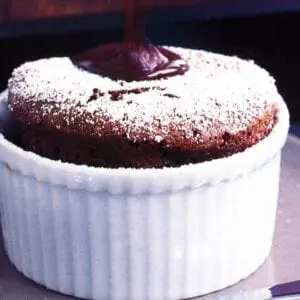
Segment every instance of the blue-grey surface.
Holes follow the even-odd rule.
[[[300,137],[300,123],[298,122],[293,124],[292,124],[290,128],[291,135],[292,134],[293,134],[299,137]]]

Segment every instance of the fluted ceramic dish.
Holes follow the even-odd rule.
[[[1,220],[6,251],[12,263],[27,277],[53,290],[84,298],[120,300],[124,299],[137,300],[146,299],[157,300],[178,299],[197,296],[224,288],[250,275],[264,262],[271,249],[276,213],[279,182],[281,150],[286,140],[289,123],[288,111],[284,102],[280,100],[277,124],[267,138],[243,152],[227,158],[177,168],[155,169],[109,169],[80,166],[47,159],[30,152],[23,151],[0,135],[0,200]],[[7,107],[7,96],[5,92],[1,96],[1,120],[3,125],[9,118]]]

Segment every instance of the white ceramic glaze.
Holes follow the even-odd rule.
[[[26,152],[12,144],[0,134],[0,202],[1,220],[6,250],[11,261],[24,275],[49,288],[64,293],[84,298],[122,300],[160,300],[187,298],[218,290],[233,284],[251,274],[264,262],[271,248],[276,214],[280,167],[280,153],[286,139],[289,121],[288,112],[284,102],[279,102],[279,119],[269,137],[243,152],[227,158],[178,168],[157,170],[111,169],[94,168],[51,161],[32,153]],[[7,98],[5,92],[1,98],[1,119],[5,120]]]

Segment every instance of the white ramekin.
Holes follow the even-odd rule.
[[[18,148],[0,135],[0,147],[1,219],[6,251],[11,261],[24,275],[49,288],[63,293],[85,298],[123,300],[147,299],[152,300],[180,299],[208,293],[231,285],[251,274],[264,262],[271,248],[275,221],[278,194],[281,150],[287,137],[289,117],[286,105],[280,99],[277,124],[267,138],[245,151],[227,158],[178,168],[136,170],[132,169],[108,169],[87,167],[52,161]],[[1,97],[1,116],[2,124],[7,118],[7,97],[5,93]]]

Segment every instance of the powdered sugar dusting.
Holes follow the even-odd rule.
[[[52,114],[63,114],[65,123],[63,129],[69,129],[79,122],[84,126],[94,127],[94,134],[101,136],[103,132],[98,120],[103,120],[114,125],[111,129],[117,134],[125,134],[131,140],[138,140],[141,135],[157,143],[170,139],[170,132],[175,129],[181,138],[192,138],[201,143],[204,136],[209,135],[213,136],[223,132],[234,133],[247,128],[253,121],[262,116],[266,109],[273,106],[281,98],[277,91],[274,80],[267,72],[250,61],[203,51],[169,47],[169,49],[179,54],[188,62],[190,69],[185,74],[160,80],[132,82],[116,81],[78,69],[68,58],[52,58],[26,63],[14,70],[8,85],[10,97],[9,106],[13,110],[16,105],[27,103],[36,108],[36,113],[42,119]],[[123,91],[121,98],[117,101],[112,100],[113,91]],[[61,125],[53,122],[53,126],[60,130]],[[143,92],[134,92],[141,89]]]

